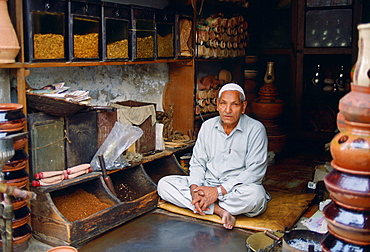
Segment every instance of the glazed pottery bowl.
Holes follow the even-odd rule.
[[[363,246],[350,243],[347,242],[340,239],[329,233],[327,233],[324,237],[321,243],[322,249],[322,251],[326,252],[335,251],[339,251],[348,252],[352,251],[361,252],[365,252],[370,251],[370,246]]]
[[[23,169],[25,168],[29,157],[27,153],[26,153],[24,149],[17,149],[19,150],[15,150],[15,153],[13,157],[5,164],[3,168],[3,172],[9,172],[18,170]]]
[[[326,187],[330,193],[332,199],[338,204],[344,207],[356,210],[363,210],[370,211],[370,176],[357,175],[343,172],[333,169],[330,173],[325,176],[324,180]]]
[[[257,75],[258,71],[256,70],[244,70],[244,75],[245,79],[255,79]]]
[[[255,64],[258,60],[258,56],[252,55],[247,55],[249,56],[245,56],[245,63],[250,64]]]
[[[327,222],[329,232],[335,236],[347,242],[353,243],[359,245],[370,245],[370,211],[362,211],[350,210],[343,207],[331,201],[328,205],[324,207],[323,212]]]
[[[22,111],[23,107],[21,104],[11,103],[0,103],[0,130],[1,132],[8,131],[13,131],[22,130],[24,127],[26,123],[26,118],[23,112]]]

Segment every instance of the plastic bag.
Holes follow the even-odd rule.
[[[98,150],[95,154],[90,163],[93,171],[100,171],[101,169],[98,157],[101,153],[104,157],[107,170],[120,169],[128,165],[121,154],[126,150],[138,139],[143,135],[143,131],[139,127],[123,124],[117,121],[109,134],[106,139]]]

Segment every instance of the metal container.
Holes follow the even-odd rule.
[[[283,237],[282,248],[282,252],[304,252],[311,251],[308,246],[312,245],[314,246],[312,251],[316,252],[317,252],[321,251],[321,247],[320,243],[323,237],[323,235],[319,233],[308,230],[293,230],[291,231],[286,233]]]
[[[129,35],[130,22],[131,16],[131,11],[130,6],[114,3],[103,2],[103,6],[102,29],[102,50],[103,60],[108,61],[120,60],[120,61],[129,59],[131,47],[131,39]]]
[[[155,16],[155,10],[151,8],[140,7],[132,5],[131,8],[131,28],[132,50],[131,49],[132,56],[132,60],[154,60],[156,52],[155,53],[156,45]]]
[[[68,0],[68,24],[69,38],[68,42],[69,54],[69,60],[73,61],[90,60],[99,60],[101,53],[100,47],[101,43],[101,0],[95,0],[85,1],[81,0]]]
[[[163,10],[157,10],[156,15],[156,42],[157,40],[156,47],[157,57],[155,57],[159,59],[164,58],[174,58],[175,54],[174,46],[175,30],[175,17],[174,13],[169,11]]]
[[[39,1],[35,0],[24,0],[25,8],[24,7],[25,44],[25,60],[29,62],[46,61],[66,61],[66,47],[67,43],[66,28],[66,23],[67,1],[63,0],[56,1],[44,0]]]

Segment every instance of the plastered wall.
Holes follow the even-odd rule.
[[[114,66],[75,67],[36,68],[30,69],[31,73],[26,79],[29,86],[35,89],[54,83],[65,82],[65,85],[70,87],[75,90],[78,89],[89,90],[91,98],[90,105],[104,106],[116,101],[134,100],[136,101],[156,103],[156,107],[158,111],[162,111],[162,98],[165,85],[169,80],[169,69],[167,64],[163,63],[157,63],[155,64],[132,65]]]

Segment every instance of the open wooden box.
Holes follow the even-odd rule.
[[[111,174],[112,179],[116,184],[116,189],[121,185],[125,185],[125,190],[129,193],[121,200],[110,192],[105,183],[100,172],[95,172],[81,176],[71,180],[67,180],[55,185],[42,187],[32,188],[37,195],[37,200],[32,201],[32,225],[35,238],[43,242],[54,246],[67,245],[78,247],[99,235],[115,227],[157,207],[158,197],[156,191],[156,186],[146,177],[141,166],[137,166]],[[99,205],[101,204],[106,206],[106,208],[85,217],[75,219],[68,215],[72,213],[76,214],[78,208],[82,208],[82,211],[89,212],[93,206],[89,202],[86,195],[89,195],[99,201]]]

